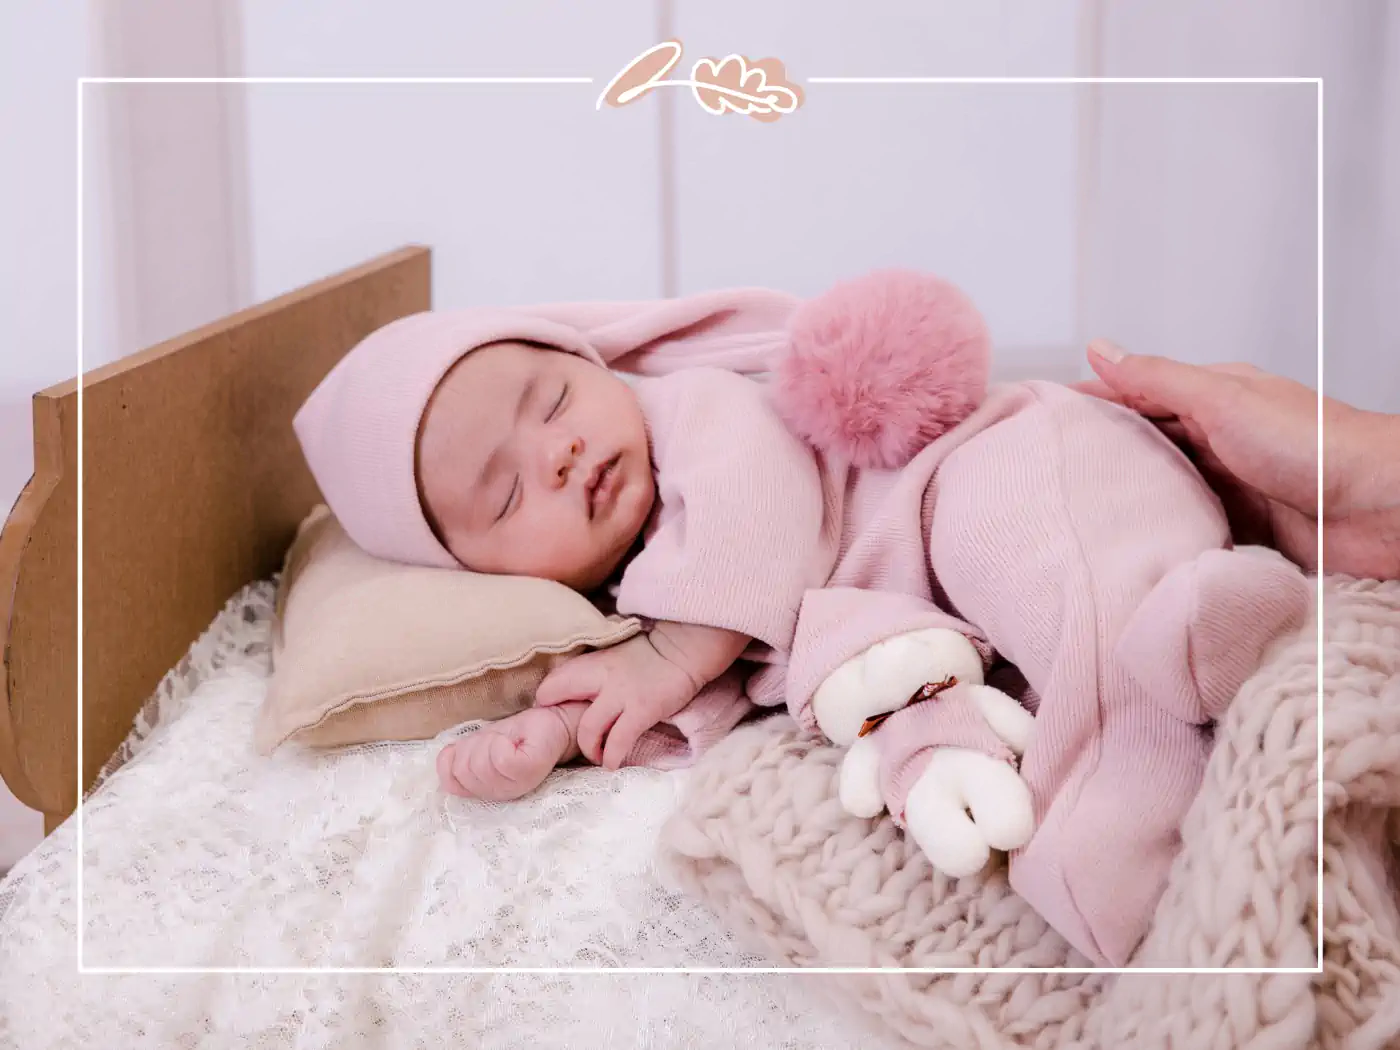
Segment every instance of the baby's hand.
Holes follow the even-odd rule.
[[[578,745],[586,759],[610,769],[619,768],[641,736],[655,725],[681,711],[694,697],[702,686],[691,674],[659,653],[646,634],[642,634],[610,648],[574,657],[550,672],[536,692],[537,711],[570,701],[592,701],[578,723]]]
[[[583,704],[549,709],[531,708],[485,726],[447,745],[438,755],[437,768],[442,789],[450,794],[490,801],[507,801],[522,797],[537,788],[553,769],[575,755],[575,734]]]

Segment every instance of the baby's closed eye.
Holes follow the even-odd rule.
[[[565,382],[558,396],[546,417],[546,421],[551,421],[558,415],[564,404],[569,391],[569,384]]]
[[[515,502],[520,486],[520,478],[517,474],[513,479],[505,500],[499,512],[493,520],[493,524],[499,522],[506,516]]]

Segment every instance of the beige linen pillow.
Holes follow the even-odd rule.
[[[608,647],[635,635],[642,627],[636,619],[605,615],[584,597],[562,585],[544,580],[405,566],[371,557],[352,542],[325,506],[319,506],[305,519],[287,556],[277,596],[272,679],[255,727],[255,747],[265,755],[287,741],[320,748],[384,740],[424,739],[463,721],[500,718],[530,706],[537,685],[552,667],[583,650]]]

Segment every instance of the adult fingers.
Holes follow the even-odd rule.
[[[1209,436],[1200,424],[1192,418],[1170,417],[1153,421],[1161,431],[1179,445],[1196,451],[1205,452],[1210,448]]]
[[[1318,523],[1312,516],[1280,502],[1268,501],[1268,509],[1271,529],[1274,540],[1273,546],[1306,572],[1315,572],[1318,568],[1317,557]],[[1323,535],[1325,541],[1332,537],[1333,531],[1324,526]],[[1324,550],[1324,559],[1328,559],[1328,553]]]
[[[1242,377],[1251,377],[1265,375],[1256,365],[1244,362],[1227,362],[1199,366],[1207,370],[1221,374]]]
[[[1090,342],[1088,360],[1097,375],[1122,401],[1142,414],[1153,417],[1190,417],[1200,420],[1218,413],[1229,398],[1238,393],[1238,380],[1244,373],[1228,370],[1240,367],[1209,368],[1148,355],[1130,355],[1106,339]]]
[[[1078,381],[1068,384],[1071,389],[1107,401],[1119,404],[1124,404],[1124,396],[1100,379]],[[1242,363],[1230,363],[1199,366],[1210,372],[1245,377],[1260,374],[1255,366]]]
[[[1274,543],[1268,499],[1240,479],[1215,454],[1203,433],[1190,421],[1170,420],[1157,423],[1158,428],[1180,448],[1222,503],[1234,543],[1270,546]]]

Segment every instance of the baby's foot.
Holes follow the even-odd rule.
[[[449,794],[490,801],[507,801],[522,797],[537,788],[555,767],[576,754],[577,711],[572,709],[587,706],[570,704],[553,707],[531,708],[485,726],[444,747],[436,760],[441,788]]]
[[[1145,691],[1172,713],[1195,725],[1220,719],[1244,683],[1261,665],[1268,647],[1278,638],[1291,636],[1303,626],[1312,608],[1312,591],[1303,572],[1276,552],[1256,546],[1208,551],[1166,573],[1128,621],[1116,645],[1116,657]]]

